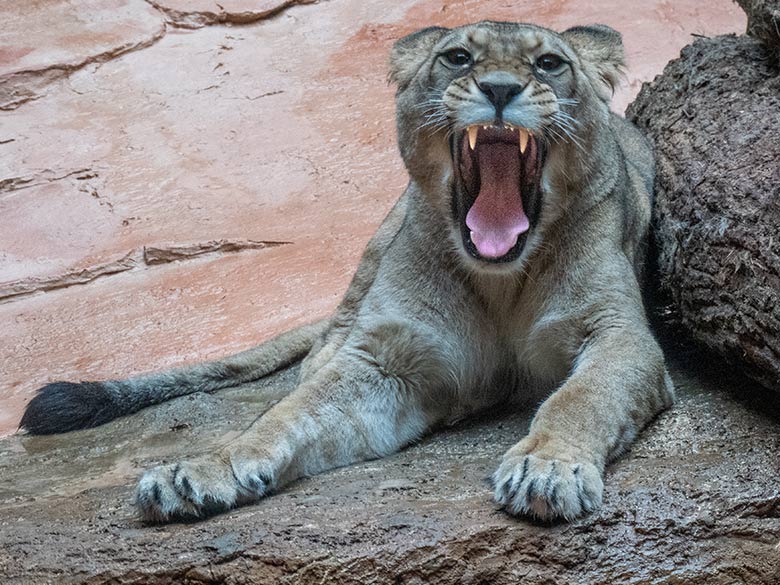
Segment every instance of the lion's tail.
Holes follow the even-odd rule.
[[[252,349],[217,361],[193,365],[164,372],[117,381],[71,383],[67,382],[55,382],[42,387],[28,404],[18,427],[36,435],[60,433],[97,426],[156,404],[187,394],[220,390],[260,379],[301,359],[309,352],[314,342],[326,329],[328,321],[320,321],[282,334]]]

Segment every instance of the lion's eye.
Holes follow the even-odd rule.
[[[472,64],[473,59],[470,53],[464,49],[458,48],[446,51],[443,55],[447,62],[451,65],[459,67],[464,67]]]
[[[556,70],[560,68],[565,62],[558,56],[554,54],[546,54],[539,57],[536,62],[536,67],[542,71],[551,72]]]

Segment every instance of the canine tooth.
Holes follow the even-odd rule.
[[[469,145],[471,150],[474,150],[477,142],[478,128],[479,127],[471,125],[473,126],[469,126],[467,130],[468,134]]]
[[[519,129],[519,142],[521,153],[525,153],[528,144],[529,138],[529,133],[524,129]]]

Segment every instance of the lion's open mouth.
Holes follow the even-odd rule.
[[[533,134],[522,128],[504,125],[500,126],[470,126],[453,140],[452,147],[459,183],[453,207],[467,251],[477,259],[493,262],[507,262],[515,259],[520,255],[529,231],[536,223],[539,205],[539,184],[543,159],[543,149]]]

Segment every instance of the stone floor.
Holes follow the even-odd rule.
[[[371,584],[428,585],[775,585],[780,582],[780,457],[780,401],[766,392],[729,380],[710,362],[698,373],[671,360],[679,401],[643,433],[631,452],[607,470],[603,508],[571,524],[542,525],[510,518],[493,504],[488,478],[502,455],[528,429],[529,413],[474,421],[438,432],[394,456],[337,470],[295,483],[260,503],[197,523],[150,526],[140,523],[131,504],[133,485],[142,469],[224,443],[277,400],[293,382],[295,371],[287,371],[259,383],[215,393],[187,396],[97,428],[63,435],[37,437],[18,434],[0,441],[0,582],[4,585],[72,584],[149,585],[367,585]]]
[[[614,107],[621,112],[644,80],[652,79],[693,35],[743,31],[746,18],[730,0],[565,1],[323,0],[315,3],[299,0],[39,0],[0,4],[0,276],[0,436],[14,432],[25,403],[37,387],[55,379],[103,379],[215,357],[249,347],[284,329],[325,315],[336,305],[367,239],[406,183],[394,138],[392,90],[385,82],[387,54],[392,41],[417,28],[434,24],[452,25],[483,18],[532,21],[559,29],[599,20],[624,32],[630,69],[626,86],[617,94]]]

